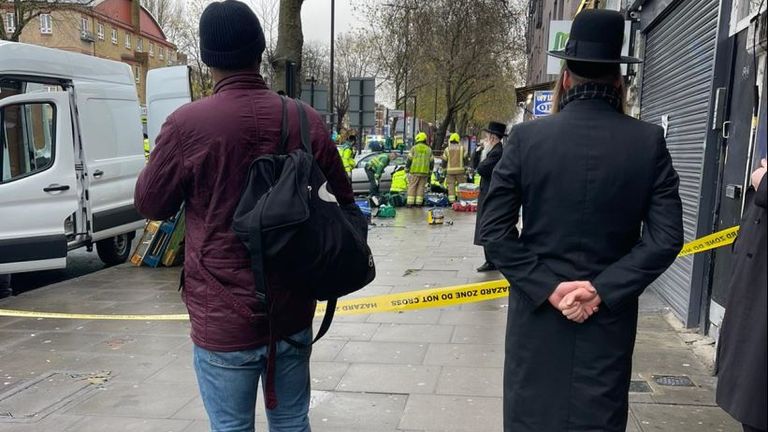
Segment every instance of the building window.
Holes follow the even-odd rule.
[[[81,16],[81,31],[85,32],[89,31],[89,22],[88,17],[83,16],[82,18]]]
[[[15,24],[15,17],[14,13],[7,13],[5,17],[5,27],[6,33],[10,35],[11,34],[16,31]]]
[[[164,59],[165,48],[161,46],[159,48],[158,46],[159,55],[159,59],[162,60]]]
[[[41,34],[52,34],[52,18],[50,14],[42,14],[39,16],[40,22],[40,30]]]
[[[137,38],[136,46],[136,50],[139,52],[143,52],[143,39],[139,37],[140,38]]]
[[[105,33],[104,24],[102,23],[98,23],[97,30],[98,39],[100,40],[104,40],[105,38]]]
[[[149,45],[149,55],[150,57],[154,57],[154,44],[150,42]]]
[[[135,65],[134,69],[135,75],[135,81],[137,84],[141,82],[141,70],[142,70],[140,65]]]
[[[758,0],[732,0],[732,7],[729,36],[732,36],[749,27],[752,18],[760,13],[765,12],[767,6],[765,3]],[[751,46],[751,41],[749,43]]]
[[[125,38],[125,48],[130,49],[131,49],[131,37],[130,33],[126,33]]]
[[[113,44],[116,45],[118,44],[118,31],[116,28],[112,28],[112,35],[111,39]]]

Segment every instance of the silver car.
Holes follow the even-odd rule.
[[[353,191],[356,194],[368,194],[370,187],[370,183],[367,175],[365,171],[365,165],[375,156],[382,153],[369,153],[361,155],[357,160],[355,167],[352,172],[351,178]],[[381,193],[389,192],[391,185],[391,181],[392,173],[399,167],[405,167],[406,159],[406,155],[400,155],[395,159],[385,168],[380,181],[379,188]]]

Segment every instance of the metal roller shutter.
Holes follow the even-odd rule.
[[[686,243],[696,238],[702,172],[714,62],[719,4],[717,0],[684,0],[646,33],[645,61],[643,69],[641,101],[641,118],[646,121],[662,125],[662,116],[669,115],[667,144],[680,178],[680,192],[683,203],[685,236]],[[668,302],[681,319],[686,320],[690,303],[693,256],[687,256],[676,261],[672,266],[655,284],[656,291]]]

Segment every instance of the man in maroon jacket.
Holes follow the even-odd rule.
[[[265,46],[264,35],[257,17],[245,3],[228,0],[207,6],[200,20],[200,42],[203,61],[210,67],[216,84],[213,95],[182,107],[168,118],[161,131],[149,164],[137,182],[135,200],[137,209],[149,219],[160,220],[173,216],[184,202],[186,214],[185,274],[183,296],[191,318],[195,368],[202,397],[214,431],[249,432],[254,431],[254,409],[259,378],[266,377],[269,331],[266,320],[261,317],[265,307],[254,296],[255,286],[247,251],[231,229],[232,219],[252,162],[261,155],[276,153],[281,133],[281,97],[267,88],[258,71]],[[265,396],[270,431],[309,431],[308,410],[310,391],[309,365],[310,349],[298,349],[281,340],[277,345],[273,386],[267,379]],[[273,293],[274,313],[278,334],[293,335],[292,339],[306,343],[311,342],[315,301],[290,294],[291,290],[281,288],[281,274],[268,274],[268,280]],[[353,193],[337,152],[319,115],[310,108],[306,108],[314,154],[341,205],[353,204]],[[300,122],[295,104],[288,103],[289,151],[300,147]]]

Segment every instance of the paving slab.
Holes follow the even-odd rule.
[[[491,345],[465,344],[430,344],[424,361],[424,365],[453,366],[476,367],[502,367],[504,351],[503,346]]]
[[[441,371],[441,367],[431,366],[388,364],[371,364],[353,363],[347,370],[336,389],[340,391],[351,392],[358,392],[404,394],[430,394],[434,392]]]
[[[347,343],[336,358],[337,361],[356,363],[373,363],[396,364],[421,364],[427,351],[427,344],[394,342],[357,342],[353,341]]]
[[[323,391],[330,391],[335,390],[342,378],[349,368],[349,363],[337,362],[333,361],[327,362],[313,360],[311,363],[311,373],[312,389]]]
[[[154,419],[115,417],[89,416],[83,418],[65,430],[67,432],[103,432],[107,431],[136,432],[185,432],[193,422],[184,420]]]
[[[156,419],[169,418],[197,396],[198,388],[194,383],[180,383],[170,386],[166,383],[115,383],[97,392],[87,400],[76,405],[66,412],[70,414],[89,416],[116,416],[150,418]]]
[[[403,324],[392,323],[388,324],[381,324],[372,338],[373,341],[400,342],[437,343],[449,343],[454,332],[454,327],[445,325],[415,324]]]
[[[741,432],[742,428],[719,408],[709,407],[649,404],[637,404],[630,407],[636,417],[642,432],[668,431],[683,432]]]
[[[330,392],[327,397],[310,410],[310,419],[314,429],[315,425],[320,430],[335,431],[345,429],[352,431],[363,431],[396,430],[401,420],[407,399],[407,395],[397,395],[361,393]]]
[[[497,397],[502,397],[503,389],[503,368],[465,367],[455,367],[445,366],[442,369],[437,385],[435,393],[443,395],[472,396]]]
[[[449,432],[480,431],[502,431],[502,398],[469,397],[434,395],[410,395],[400,426],[400,428],[430,430]]]

